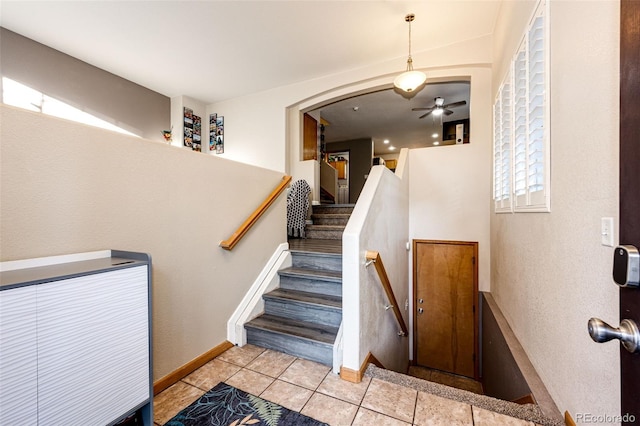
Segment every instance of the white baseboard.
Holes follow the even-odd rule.
[[[343,352],[343,326],[341,322],[333,347],[333,372],[336,374],[340,374],[340,367],[342,366]]]
[[[279,277],[277,273],[280,269],[291,266],[291,256],[288,250],[288,243],[282,243],[278,247],[252,285],[228,321],[227,326],[227,340],[232,343],[239,346],[244,346],[247,341],[244,324],[264,312],[264,304],[262,296],[265,293],[279,287]]]

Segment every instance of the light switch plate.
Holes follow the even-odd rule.
[[[614,247],[614,222],[612,217],[602,217],[601,220],[601,244],[605,246]]]

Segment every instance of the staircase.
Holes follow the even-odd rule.
[[[313,224],[306,227],[306,239],[341,240],[344,229],[353,210],[353,205],[338,204],[314,205],[311,217]]]
[[[245,324],[248,343],[282,352],[328,365],[333,364],[333,345],[342,320],[342,248],[341,243],[342,233],[353,209],[353,205],[313,205],[312,224],[306,226],[307,239],[290,239],[289,248],[292,258],[292,266],[278,271],[281,287],[263,295],[265,310],[263,314]]]

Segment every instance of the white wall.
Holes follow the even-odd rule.
[[[551,213],[491,214],[492,272],[491,289],[498,304],[560,410],[568,410],[575,419],[577,414],[619,415],[620,396],[619,343],[595,344],[587,334],[587,321],[592,315],[618,325],[618,290],[611,278],[612,248],[600,245],[600,217],[611,216],[618,222],[619,54],[619,1],[550,1],[551,41],[550,87],[551,127]],[[520,38],[526,21],[515,26],[503,16],[498,20],[498,27],[508,28],[503,37],[511,40]],[[496,47],[495,70],[504,70],[512,52],[503,52]],[[520,9],[513,14],[521,16],[532,11],[531,3],[505,2],[509,7]],[[497,39],[496,46],[504,46],[510,43]],[[496,75],[493,82],[499,83],[503,77]]]
[[[116,249],[151,253],[153,265],[153,333],[154,379],[159,379],[226,340],[226,322],[267,261],[280,243],[286,243],[286,199],[283,194],[231,253],[220,248],[217,244],[229,236],[281,181],[283,174],[156,142],[135,138],[9,107],[1,106],[0,111],[1,132],[0,173],[2,188],[0,200],[0,260],[4,261],[109,249]]]
[[[491,172],[492,144],[491,69],[478,67],[466,69],[452,70],[462,75],[467,74],[471,79],[470,108],[470,144],[431,147],[410,150],[410,239],[469,241],[478,242],[479,255],[478,268],[480,291],[488,291],[490,287],[491,250],[490,246]]]
[[[379,252],[405,323],[408,324],[409,310],[405,310],[405,302],[408,298],[408,274],[409,253],[406,249],[408,230],[408,166],[396,176],[383,165],[373,167],[343,235],[343,367],[358,371],[370,351],[386,368],[405,373],[408,366],[409,354],[409,336],[397,336],[400,329],[391,310],[384,310],[389,303],[373,264],[366,268],[366,250]]]

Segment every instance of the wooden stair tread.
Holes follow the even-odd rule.
[[[316,305],[338,309],[341,309],[342,305],[342,297],[338,296],[326,295],[295,290],[290,290],[279,288],[263,295],[264,298],[272,298],[283,299],[294,302],[302,303],[310,305]]]
[[[298,338],[309,340],[326,344],[333,345],[339,328],[319,324],[293,320],[266,314],[264,314],[246,323],[244,327],[251,327],[285,335],[294,336]]]
[[[318,269],[319,270],[303,268],[288,267],[278,271],[278,275],[283,275],[301,277],[329,281],[342,281],[342,272]]]

